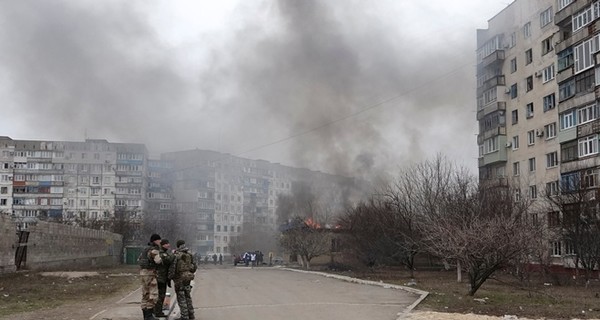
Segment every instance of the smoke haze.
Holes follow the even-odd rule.
[[[145,1],[42,1],[20,0],[0,3],[0,92],[4,96],[0,135],[8,135],[15,139],[81,140],[85,137],[107,139],[112,142],[144,142],[152,153],[198,148],[207,149],[343,175],[367,177],[392,170],[406,162],[421,159],[440,151],[475,168],[475,149],[474,46],[476,25],[468,16],[452,21],[448,16],[457,17],[435,6],[392,1],[259,1],[235,3],[229,15],[214,26],[200,31],[179,24],[176,16],[163,13],[165,8]],[[200,16],[208,2],[192,8]],[[486,17],[502,8],[497,4]]]

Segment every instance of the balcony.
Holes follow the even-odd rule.
[[[556,13],[554,19],[555,25],[561,26],[565,26],[569,24],[571,16],[587,6],[590,6],[592,2],[591,0],[575,0],[575,1]]]
[[[559,42],[555,46],[555,52],[560,52],[566,49],[575,44],[577,44],[585,39],[592,34],[593,34],[593,30],[597,27],[600,21],[597,21],[581,29],[576,32],[570,37]]]
[[[556,83],[561,83],[570,78],[574,75],[574,67],[572,66],[569,67],[560,71],[556,76]]]
[[[494,152],[486,154],[483,157],[479,158],[479,163],[477,164],[481,167],[500,162],[507,162],[507,153],[506,140],[507,142],[506,136],[498,136],[498,150]]]
[[[577,138],[579,138],[587,136],[596,133],[600,133],[600,119],[596,119],[596,120],[578,126],[577,129]]]
[[[482,144],[484,140],[491,138],[495,136],[501,135],[505,136],[506,134],[506,127],[496,127],[496,128],[483,132],[483,134],[478,134],[477,138],[478,144]]]
[[[483,83],[481,87],[478,87],[476,92],[477,96],[481,96],[484,92],[494,87],[499,86],[504,86],[506,85],[505,76],[503,75],[499,75],[489,79],[484,82]],[[501,90],[498,91],[504,91],[502,87]]]
[[[496,102],[489,104],[481,109],[477,111],[477,120],[480,120],[484,118],[484,116],[493,112],[501,110],[506,110],[506,102],[500,101],[496,101]]]
[[[496,51],[484,58],[482,60],[478,65],[478,68],[485,68],[496,63],[504,61],[505,57],[505,51],[503,50],[496,50]]]
[[[571,98],[559,103],[558,108],[558,112],[561,113],[570,109],[592,103],[596,100],[595,90],[590,90],[586,92],[580,92],[575,96]]]
[[[595,167],[600,166],[600,157],[596,156],[592,156],[586,157],[582,159],[566,162],[561,163],[560,170],[561,174]]]
[[[571,128],[569,129],[563,130],[558,132],[558,142],[561,143],[571,141],[577,138],[577,129],[575,128]]]

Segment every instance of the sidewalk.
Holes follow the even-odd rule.
[[[90,317],[89,320],[104,320],[108,319],[113,320],[120,320],[143,319],[142,311],[140,307],[141,293],[141,287],[124,296],[112,306],[107,306],[107,309],[101,311]],[[169,317],[165,319],[175,319],[179,314],[179,309],[176,303],[176,296],[173,288],[167,288],[167,290],[171,295],[169,313]],[[167,315],[167,310],[164,311]]]

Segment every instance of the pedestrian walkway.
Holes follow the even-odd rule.
[[[121,299],[111,306],[107,306],[107,308],[90,317],[89,320],[120,320],[141,319],[143,316],[140,306],[141,294],[141,287],[124,295]],[[170,315],[168,319],[173,319],[180,313],[176,305],[176,297],[173,288],[168,288],[167,292],[169,292],[171,296],[169,309]]]

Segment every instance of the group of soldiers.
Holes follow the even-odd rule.
[[[150,238],[148,246],[140,255],[138,262],[140,266],[140,273],[142,285],[142,299],[141,304],[144,320],[157,320],[157,318],[168,316],[163,311],[163,306],[166,294],[167,287],[171,287],[171,281],[173,282],[181,316],[176,320],[182,320],[195,319],[194,310],[191,295],[191,282],[194,278],[194,274],[197,267],[193,256],[185,244],[185,240],[178,240],[174,252],[170,248],[170,244],[167,239],[163,239],[157,234],[153,234]]]

